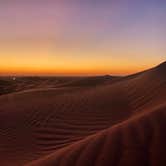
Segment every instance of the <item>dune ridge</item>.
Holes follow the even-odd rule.
[[[163,105],[145,114],[130,119],[126,121],[112,127],[104,130],[94,135],[88,137],[67,147],[61,149],[43,158],[28,164],[28,166],[42,166],[46,165],[50,166],[55,165],[78,165],[82,166],[86,164],[87,166],[96,165],[101,165],[105,166],[110,165],[134,165],[139,166],[141,161],[141,165],[164,165],[166,161],[165,156],[165,148],[166,144],[164,140],[166,139],[166,135],[163,131],[166,124],[165,120],[166,116],[165,108],[166,110],[166,105]],[[136,135],[136,137],[133,136]]]

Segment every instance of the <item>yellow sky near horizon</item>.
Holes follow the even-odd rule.
[[[160,63],[156,61],[156,59],[149,61],[145,61],[141,63],[133,63],[133,61],[125,58],[112,58],[112,60],[109,56],[107,62],[105,58],[102,59],[102,56],[96,56],[97,52],[94,56],[89,56],[89,58],[85,57],[80,59],[79,57],[72,57],[75,55],[62,56],[61,56],[59,52],[58,56],[52,55],[52,52],[48,53],[43,51],[39,53],[39,52],[34,53],[33,51],[33,54],[29,52],[25,52],[21,57],[14,55],[9,58],[5,58],[5,56],[4,55],[2,59],[1,57],[0,66],[0,75],[55,75],[103,75],[107,74],[118,75],[124,75],[133,73],[141,71],[152,67]],[[38,56],[35,55],[38,53]]]

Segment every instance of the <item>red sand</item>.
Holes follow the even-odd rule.
[[[10,83],[9,79],[3,78],[3,83],[0,87],[5,86],[4,94],[0,96],[0,165],[3,166],[72,166],[76,165],[81,166],[141,166],[166,166],[166,134],[165,130],[166,126],[166,64],[164,63],[154,68],[134,75],[123,77],[110,77],[106,76],[102,77],[84,78],[64,78],[59,81],[60,78],[35,78],[35,82],[33,78],[22,78],[14,83]],[[33,85],[28,88],[29,82]],[[4,81],[8,81],[7,85]],[[13,89],[17,86],[17,90]]]

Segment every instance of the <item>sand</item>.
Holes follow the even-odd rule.
[[[0,103],[0,166],[7,166],[79,166],[107,166],[111,165],[116,166],[166,166],[166,134],[165,130],[166,124],[166,63],[163,63],[158,66],[140,73],[124,77],[113,77],[109,76],[93,77],[17,77],[14,79],[7,77],[0,78],[0,86],[1,90]]]

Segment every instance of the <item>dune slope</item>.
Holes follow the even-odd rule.
[[[166,133],[162,131],[165,129],[166,123],[165,119],[166,117],[166,105],[163,105],[145,114],[140,115],[120,124],[102,131],[94,135],[88,137],[81,141],[75,143],[67,147],[61,149],[43,158],[28,164],[28,166],[45,166],[60,165],[64,166],[71,165],[76,165],[83,166],[85,165],[90,166],[94,165],[101,166],[115,165],[122,166],[126,165],[129,166],[145,165],[160,166],[164,166],[166,162],[165,153],[166,141],[165,143]]]

